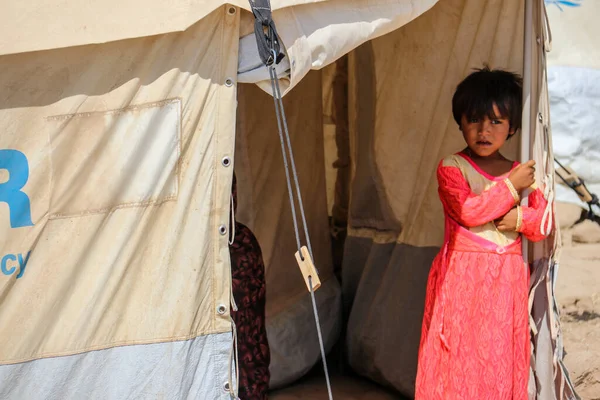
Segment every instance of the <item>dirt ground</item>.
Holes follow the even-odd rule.
[[[374,384],[362,379],[337,376],[332,378],[332,392],[334,400],[402,400],[403,398]],[[270,394],[269,400],[296,400],[300,399],[307,400],[327,400],[328,398],[326,383],[324,376],[317,376],[302,381],[295,385]]]
[[[600,244],[579,244],[575,243],[571,246],[564,248],[560,260],[560,267],[556,290],[557,301],[561,310],[561,324],[566,355],[564,360],[577,391],[581,398],[585,400],[600,400]]]

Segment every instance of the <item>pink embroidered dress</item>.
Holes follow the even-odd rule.
[[[543,239],[540,229],[543,214],[547,203],[539,189],[529,194],[529,207],[523,207],[523,221],[520,232],[499,232],[493,221],[503,216],[516,205],[516,200],[504,180],[508,175],[495,177],[483,172],[466,154],[460,153],[443,159],[438,168],[439,193],[445,212],[445,243],[432,265],[428,281],[416,385],[416,400],[451,400],[458,399],[481,400],[526,400],[530,360],[528,314],[529,269],[522,257],[521,234],[533,242]]]

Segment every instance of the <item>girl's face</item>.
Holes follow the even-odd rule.
[[[487,157],[496,154],[510,136],[514,135],[514,130],[510,129],[510,124],[508,119],[500,116],[500,112],[494,103],[493,108],[494,114],[498,117],[491,119],[486,116],[482,119],[474,118],[468,118],[464,115],[462,116],[460,129],[468,146],[472,152],[481,157]]]

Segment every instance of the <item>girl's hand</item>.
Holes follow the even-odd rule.
[[[508,178],[511,182],[516,190],[520,192],[521,191],[531,186],[535,181],[535,161],[533,160],[528,161],[528,162],[518,165],[510,174]]]
[[[515,208],[511,209],[507,214],[500,218],[494,221],[495,224],[499,231],[503,232],[507,232],[516,231],[517,220],[518,214],[516,206]]]

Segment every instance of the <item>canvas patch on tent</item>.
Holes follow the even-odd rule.
[[[132,106],[119,110],[51,116],[45,120],[52,127],[49,136],[52,160],[52,188],[50,219],[108,212],[117,208],[153,205],[176,199],[178,191],[178,162],[181,150],[181,100],[170,99],[160,102]]]

